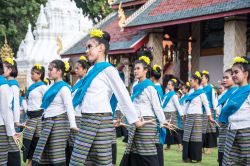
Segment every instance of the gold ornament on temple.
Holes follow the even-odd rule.
[[[13,58],[14,54],[12,48],[8,45],[7,40],[5,35],[5,41],[3,46],[0,51],[0,56],[2,59],[9,58]]]
[[[118,16],[120,19],[118,23],[118,24],[121,29],[122,32],[123,30],[125,25],[126,17],[123,9],[122,8],[122,2],[120,2],[118,10]]]
[[[57,53],[59,56],[62,50],[63,50],[63,46],[61,37],[59,35],[56,40],[57,46]]]

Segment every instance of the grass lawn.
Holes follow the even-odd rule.
[[[182,153],[176,151],[177,147],[178,146],[173,146],[172,145],[171,150],[164,151],[164,165],[167,166],[188,166],[193,165],[198,166],[202,165],[203,166],[214,166],[218,165],[217,160],[217,148],[212,150],[212,154],[208,155],[203,155],[203,159],[201,163],[197,164],[193,164],[185,163],[182,162]],[[119,166],[119,164],[124,153],[125,149],[125,144],[123,143],[121,138],[118,138],[117,141],[117,146],[118,144],[117,151],[117,166]],[[24,162],[23,164],[22,162],[22,166],[25,166]]]
[[[194,163],[183,163],[182,160],[182,152],[176,152],[177,146],[171,146],[171,149],[169,150],[164,150],[164,165],[167,166],[188,166],[193,165],[198,166],[202,165],[203,166],[214,166],[218,165],[217,160],[217,148],[216,148],[212,150],[212,154],[208,155],[203,155],[203,157],[202,162],[198,164]],[[117,166],[118,166],[120,162],[122,157],[125,150],[125,144],[121,141],[123,140],[119,138],[118,140],[117,138],[117,145],[118,145],[117,149],[118,153],[117,160]]]

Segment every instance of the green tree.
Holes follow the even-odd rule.
[[[89,17],[94,23],[97,23],[104,18],[109,14],[112,12],[112,8],[109,5],[107,0],[75,0],[75,1],[78,7],[83,9],[83,13],[84,15]]]
[[[4,35],[6,35],[9,45],[14,49],[12,50],[16,53],[18,49],[20,43],[23,38],[24,40],[24,38],[27,31],[28,25],[30,22],[32,26],[34,26],[38,16],[40,9],[40,5],[48,1],[46,0],[0,0],[0,48],[3,44],[4,40]]]

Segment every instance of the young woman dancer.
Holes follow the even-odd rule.
[[[190,87],[190,82],[186,82],[181,88],[182,93],[182,97],[179,100],[179,102],[181,106],[183,111],[184,117],[182,120],[181,118],[180,128],[179,126],[181,135],[181,140],[183,140],[184,126],[185,121],[184,121],[185,119],[186,109],[185,111],[186,107],[186,100],[189,94],[191,86]]]
[[[164,95],[163,90],[159,80],[160,80],[161,76],[161,67],[158,65],[154,65],[151,71],[151,78],[150,76],[151,81],[155,84],[155,87],[157,91],[160,96],[162,102]]]
[[[223,166],[230,165],[250,165],[250,156],[249,158],[250,150],[250,87],[249,83],[250,79],[250,59],[246,57],[235,57],[232,69],[234,84],[238,85],[238,89],[231,95],[222,109],[219,119],[220,123],[228,124],[228,131],[226,135],[225,148],[224,146]]]
[[[113,140],[114,129],[112,117],[113,110],[115,110],[117,102],[113,100],[110,102],[113,95],[114,94],[129,123],[131,124],[135,123],[138,128],[146,123],[139,121],[134,107],[132,103],[127,90],[116,69],[109,63],[105,62],[105,58],[109,50],[110,35],[108,33],[98,29],[95,29],[90,32],[90,38],[86,44],[87,48],[86,49],[88,61],[94,64],[89,70],[87,75],[84,78],[73,99],[74,107],[80,106],[82,114],[80,128],[75,140],[74,147],[69,165],[82,165],[90,163],[96,165],[111,165],[112,161],[112,152],[111,148]]]
[[[162,87],[162,85],[160,83],[161,73],[162,71],[160,66],[158,65],[154,65],[152,68],[151,72],[151,76],[150,78],[151,80],[154,84],[159,96],[160,96],[161,104],[164,97],[164,93]],[[166,136],[164,138],[164,135],[166,135],[166,131],[167,132],[165,128],[160,128],[161,132],[158,132],[160,138],[159,139],[156,144],[157,151],[159,162],[159,166],[163,166],[164,164],[164,157],[163,146],[165,142]]]
[[[186,110],[186,114],[184,127],[183,142],[183,153],[182,157],[184,162],[190,162],[194,161],[201,162],[202,158],[202,149],[203,141],[202,143],[203,117],[203,105],[204,107],[209,120],[214,123],[214,121],[211,114],[211,110],[210,110],[208,101],[204,91],[203,90],[200,86],[202,79],[201,73],[197,71],[193,74],[191,79],[190,81],[191,87],[195,90],[190,94],[189,94],[186,100],[187,104]]]
[[[70,129],[74,130],[78,130],[76,125],[74,109],[73,109],[71,93],[69,85],[63,81],[63,77],[65,72],[69,72],[70,66],[66,64],[60,60],[55,60],[50,63],[48,69],[49,73],[49,79],[53,80],[54,84],[50,85],[48,89],[43,96],[41,108],[44,109],[43,119],[42,124],[42,128],[38,142],[32,159],[32,165],[66,165],[66,161],[65,150],[68,138],[70,133]]]
[[[86,74],[90,66],[89,62],[88,62],[86,57],[85,56],[81,56],[79,60],[76,62],[74,71],[78,79],[74,86],[73,86],[71,90],[72,96],[73,98],[77,90],[81,84],[81,82]],[[71,131],[67,146],[66,151],[66,155],[67,165],[69,165],[70,159],[71,153],[72,155],[73,147],[74,143],[77,132],[73,131]],[[78,127],[80,126],[81,110],[81,109],[79,106],[75,108],[75,115],[76,123]]]
[[[229,69],[225,71],[223,75],[223,80],[222,84],[226,89],[225,93],[223,93],[218,102],[218,107],[219,108],[216,108],[221,110],[229,98],[232,94],[237,88],[234,83],[232,76],[232,69]],[[219,133],[218,150],[218,157],[219,165],[222,166],[222,162],[224,153],[224,149],[226,137],[228,125],[223,123],[220,123]]]
[[[211,148],[216,147],[217,147],[217,134],[216,125],[211,123],[207,118],[207,117],[204,113],[204,128],[203,133],[205,133],[204,137],[204,142],[203,147],[208,149],[206,150],[208,151],[203,151],[207,154],[210,154],[211,152]],[[210,84],[209,83],[210,79],[209,72],[205,70],[202,73],[202,85],[206,95],[209,102],[209,106],[214,119],[216,119],[216,115],[218,102],[216,95],[216,93],[212,85]]]
[[[8,84],[7,80],[3,77],[4,71],[3,64],[1,58],[0,59],[0,145],[1,143],[0,150],[0,165],[7,165],[8,159],[8,137],[12,137],[14,141],[14,143],[17,139],[18,138],[16,133],[15,130],[13,116],[12,110],[12,106],[13,94],[11,93],[11,89]]]
[[[20,95],[19,99],[20,103],[20,123],[22,124],[26,122],[27,116],[27,102],[25,96],[25,90],[23,89],[20,90]]]
[[[150,66],[150,60],[147,56],[143,56],[138,59],[140,60],[135,61],[134,72],[136,78],[139,82],[135,85],[133,89],[132,100],[136,108],[137,116],[142,119],[146,120],[150,120],[155,122],[155,124],[148,124],[134,131],[130,132],[128,143],[126,147],[126,150],[121,163],[122,166],[129,165],[127,166],[146,165],[159,166],[159,161],[157,153],[156,143],[158,142],[159,138],[157,128],[156,120],[160,122],[159,126],[165,122],[165,118],[160,101],[157,91],[154,86],[154,83],[146,77],[150,69],[149,64]]]
[[[171,79],[170,81],[169,79],[167,86],[168,92],[164,97],[163,102],[163,106],[164,112],[166,119],[171,121],[172,124],[178,127],[178,114],[182,119],[184,115],[182,108],[180,105],[178,97],[176,94],[175,90],[178,85],[176,79]],[[173,144],[178,144],[178,150],[180,150],[182,149],[181,142],[182,142],[181,138],[181,134],[179,129],[176,129],[176,132],[172,132],[168,130],[167,134],[166,141],[165,141],[167,145],[166,150],[170,149],[170,146]]]
[[[28,161],[27,165],[30,166],[32,165],[32,160],[33,156],[38,140],[39,139],[42,126],[42,120],[41,122],[43,112],[45,111],[41,108],[42,100],[43,96],[47,88],[46,84],[43,82],[45,74],[45,68],[39,64],[37,64],[32,67],[31,72],[31,79],[34,83],[28,88],[26,98],[27,96],[28,105],[28,109],[27,114],[28,118],[26,124],[29,127],[24,131],[23,136],[23,160],[25,163],[27,159]]]
[[[18,83],[16,79],[14,78],[16,78],[18,74],[17,65],[16,61],[12,58],[7,58],[3,60],[4,71],[4,75],[8,81],[9,86],[11,87],[11,91],[13,95],[12,105],[12,109],[14,118],[15,126],[16,128],[20,127],[24,127],[19,123],[20,121],[20,103],[19,99],[20,95],[19,96],[20,91]],[[13,166],[20,166],[21,164],[20,151],[16,143],[15,142],[12,137],[9,137],[9,146],[8,161],[8,165]],[[15,158],[15,160],[12,159]]]

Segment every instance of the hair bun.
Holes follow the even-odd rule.
[[[103,39],[109,42],[110,42],[111,37],[109,33],[105,31],[103,31],[104,35],[103,33]]]
[[[248,64],[250,63],[250,59],[249,58],[245,56],[246,57],[238,57],[240,56],[236,57],[233,59],[233,64],[239,63],[243,63]]]
[[[160,73],[161,73],[161,67],[158,65],[154,65],[153,68],[154,71]]]
[[[65,73],[69,73],[71,71],[71,67],[69,62],[68,61],[64,61],[65,71]]]
[[[110,40],[111,38],[109,33],[100,29],[94,28],[90,31],[89,35],[91,39],[92,38],[98,38],[104,40],[108,42],[110,42]]]
[[[150,65],[151,61],[149,57],[145,56],[143,56],[139,57],[140,62],[141,61],[143,61],[148,65]]]
[[[83,61],[87,61],[87,58],[84,56],[80,56],[79,60]]]

